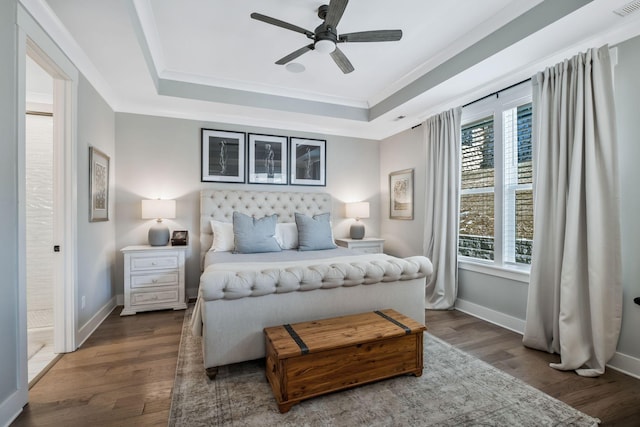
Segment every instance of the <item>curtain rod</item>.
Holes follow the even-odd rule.
[[[531,78],[527,78],[527,79],[521,81],[517,83],[511,85],[498,91],[489,94],[485,96],[470,102],[462,106],[462,108],[464,108],[478,102],[493,96],[499,96],[500,93],[517,86],[531,80]]]
[[[527,79],[520,81],[500,90],[489,94],[485,96],[470,102],[462,106],[462,108],[464,108],[475,103],[488,98],[495,95],[499,95],[499,93],[500,93],[517,86],[531,80],[531,78],[527,78]],[[414,129],[422,125],[424,123],[419,123],[419,124],[412,126],[411,129]]]

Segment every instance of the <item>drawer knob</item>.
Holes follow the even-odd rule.
[[[157,283],[157,279],[152,279],[152,283]]]
[[[154,265],[155,267],[156,263],[155,260],[154,262],[153,260],[152,265]]]

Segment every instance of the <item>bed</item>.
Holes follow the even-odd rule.
[[[200,235],[202,273],[192,323],[192,333],[202,335],[203,360],[207,375],[213,379],[219,366],[260,358],[265,356],[263,329],[267,327],[382,309],[391,308],[420,322],[424,321],[426,279],[434,270],[428,258],[417,256],[401,259],[382,254],[365,254],[339,247],[316,250],[316,245],[333,245],[330,217],[332,202],[331,195],[324,193],[237,191],[221,190],[202,190],[201,197]],[[263,223],[276,221],[276,250],[262,248],[256,253],[233,253],[236,249],[262,241],[262,237],[241,234],[244,226],[242,221],[262,227]],[[261,231],[257,228],[250,233]]]

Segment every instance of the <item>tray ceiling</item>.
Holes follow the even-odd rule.
[[[249,18],[254,11],[313,31],[321,23],[316,9],[327,2],[311,0],[180,0],[22,0],[24,5],[53,37],[115,111],[186,118],[198,120],[381,139],[418,124],[431,115],[530,77],[532,73],[586,48],[619,41],[639,33],[638,12],[623,18],[611,12],[627,2],[615,0],[515,0],[405,0],[398,2],[375,0],[351,0],[338,26],[339,33],[384,29],[401,29],[404,37],[396,42],[339,44],[356,70],[344,75],[328,55],[312,51],[294,60],[305,68],[297,74],[273,62],[310,42],[304,35]]]

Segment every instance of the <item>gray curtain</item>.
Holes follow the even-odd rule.
[[[534,237],[524,342],[526,346],[560,354],[561,362],[550,366],[563,370],[574,370],[582,376],[596,376],[603,373],[607,361],[614,355],[620,330],[622,300],[618,165],[612,75],[608,46],[592,49],[545,70],[533,77],[534,149]]]
[[[424,244],[425,255],[432,261],[434,270],[427,282],[426,293],[426,309],[448,309],[453,307],[457,294],[458,283],[457,268],[458,223],[459,211],[460,167],[461,108],[455,108],[427,119],[425,123],[426,167],[426,210]]]

